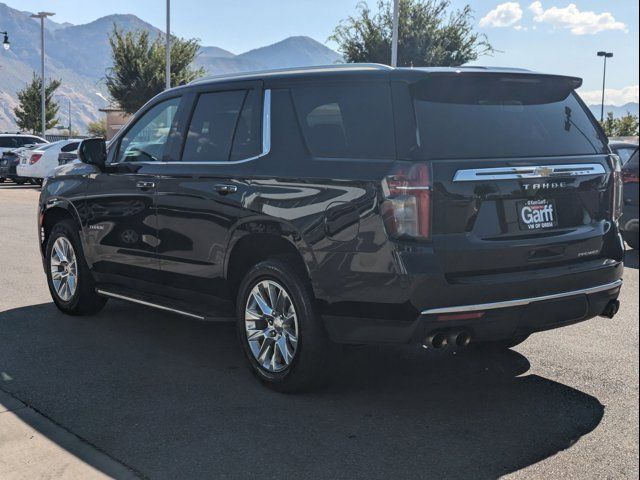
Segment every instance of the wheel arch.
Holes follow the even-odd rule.
[[[65,219],[72,220],[77,227],[79,236],[82,242],[82,232],[81,221],[78,213],[71,203],[65,200],[57,200],[50,203],[42,212],[40,218],[40,244],[41,252],[44,253],[50,232],[54,225]]]
[[[295,265],[301,270],[311,283],[312,273],[315,268],[315,257],[295,228],[285,223],[271,220],[249,220],[236,227],[230,235],[224,266],[224,275],[234,296],[240,283],[249,269],[255,264],[268,258],[285,255],[295,259]]]

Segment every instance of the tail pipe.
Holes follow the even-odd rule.
[[[438,349],[446,347],[464,347],[468,346],[471,340],[471,334],[465,330],[453,330],[446,332],[432,332],[424,339],[423,346],[427,348],[433,348]]]
[[[620,305],[620,304],[619,300],[611,300],[607,305],[604,310],[601,314],[602,317],[610,318],[611,319],[615,316],[619,309]]]

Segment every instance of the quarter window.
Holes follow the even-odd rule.
[[[176,97],[157,104],[148,111],[132,126],[122,138],[116,162],[161,161],[172,124],[180,102],[180,97]]]
[[[260,121],[260,117],[258,95],[256,90],[234,90],[236,91],[213,92],[200,94],[190,123],[182,157],[182,161],[224,161],[246,159],[258,155],[260,148]]]
[[[376,82],[356,84],[332,84],[293,88],[294,100],[306,142],[311,154],[322,157],[363,158],[393,158],[395,153],[394,130],[389,84]]]

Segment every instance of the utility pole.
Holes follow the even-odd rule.
[[[46,132],[46,98],[45,75],[45,66],[44,61],[45,51],[44,28],[44,21],[46,17],[55,15],[51,12],[39,12],[36,14],[32,14],[31,18],[39,18],[41,23],[41,111],[42,133],[42,138],[45,138]]]
[[[171,89],[171,69],[170,46],[171,41],[170,36],[170,0],[166,0],[166,39],[165,54],[166,58],[165,85],[165,89]]]
[[[606,76],[606,72],[607,58],[612,58],[614,53],[610,52],[600,51],[596,53],[598,57],[604,57],[603,81],[602,89],[601,110],[601,116],[600,121],[603,122],[604,120],[604,108],[605,94]]]
[[[398,45],[399,16],[399,0],[394,0],[393,22],[392,29],[392,42],[391,65],[393,67],[397,67]]]

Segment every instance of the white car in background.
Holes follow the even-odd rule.
[[[12,150],[30,145],[43,143],[47,143],[47,141],[40,137],[34,135],[14,133],[0,133],[0,158],[4,152]]]
[[[17,167],[17,176],[29,179],[38,184],[42,184],[43,179],[52,175],[55,169],[59,165],[58,158],[61,153],[76,152],[81,141],[80,139],[68,139],[46,144],[27,152],[21,156],[20,164]]]

